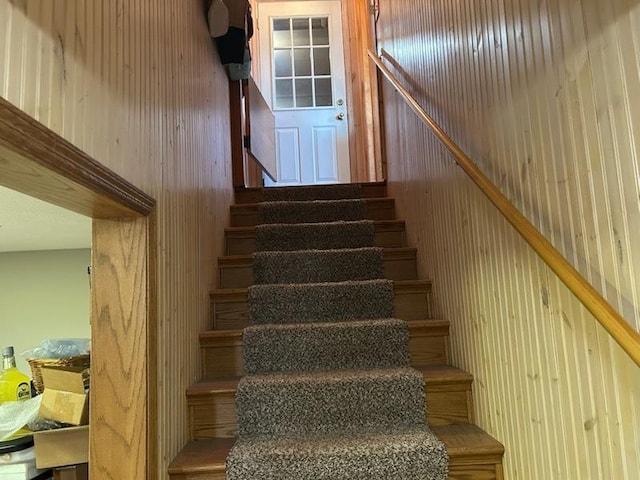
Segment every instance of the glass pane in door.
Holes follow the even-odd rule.
[[[333,105],[329,37],[328,17],[305,17],[272,18],[272,38],[273,86],[275,101],[274,109],[326,107]]]
[[[282,80],[278,79],[275,83],[276,100],[275,103],[276,108],[290,108],[294,107],[293,87],[291,79]]]
[[[293,42],[294,46],[310,46],[310,20],[307,16],[303,18],[292,18]]]
[[[281,78],[282,77],[292,77],[291,50],[275,50],[274,55],[275,77]]]
[[[291,46],[291,38],[290,19],[274,19],[273,24],[273,42],[274,48],[285,48]]]
[[[328,17],[321,17],[319,18],[313,18],[311,22],[312,24],[312,31],[313,45],[329,45],[329,40]]]

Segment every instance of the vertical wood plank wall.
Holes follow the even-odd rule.
[[[0,0],[0,95],[41,122],[156,199],[158,356],[157,366],[158,388],[158,472],[148,472],[149,478],[166,478],[166,466],[187,440],[187,413],[184,388],[199,378],[200,369],[197,333],[208,326],[208,293],[215,285],[215,261],[222,250],[223,228],[227,223],[228,205],[232,201],[227,80],[209,36],[200,0],[153,2],[149,0],[111,0],[91,3],[83,0],[57,0],[51,3],[34,0]]]
[[[640,77],[640,2],[575,0],[512,0],[494,1],[405,0],[380,2],[379,44],[398,60],[397,73],[428,111],[528,217],[637,329],[640,325],[640,139]],[[396,92],[387,86],[384,90],[386,141],[390,192],[397,198],[399,214],[406,218],[410,242],[419,247],[419,272],[434,281],[435,313],[451,321],[452,352],[455,364],[473,373],[478,423],[506,445],[505,479],[640,479],[640,371],[520,238],[456,166],[453,160],[401,102]]]

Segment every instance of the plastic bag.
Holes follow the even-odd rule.
[[[38,396],[24,401],[11,401],[0,404],[0,441],[4,441],[26,425],[33,422],[38,418],[38,414],[42,398],[42,396]]]
[[[90,349],[90,339],[46,339],[42,341],[40,346],[26,351],[21,354],[23,358],[28,359],[55,358],[64,358],[88,354]]]

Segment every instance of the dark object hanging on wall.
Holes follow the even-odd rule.
[[[235,63],[242,63],[244,58],[245,47],[247,43],[246,33],[244,28],[230,27],[225,35],[215,38],[221,62],[224,65]]]

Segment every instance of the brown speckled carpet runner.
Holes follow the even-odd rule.
[[[249,312],[251,325],[243,333],[246,376],[240,380],[237,391],[238,438],[227,459],[226,471],[228,480],[339,480],[352,479],[443,480],[447,478],[447,454],[444,446],[426,426],[424,380],[421,373],[409,367],[408,332],[404,321],[393,319],[393,283],[383,279],[382,251],[373,247],[373,223],[364,220],[365,208],[357,186],[345,185],[332,187],[267,189],[264,196],[270,200],[260,205],[258,216],[263,225],[257,227],[257,252],[254,257],[254,285],[249,288]]]

